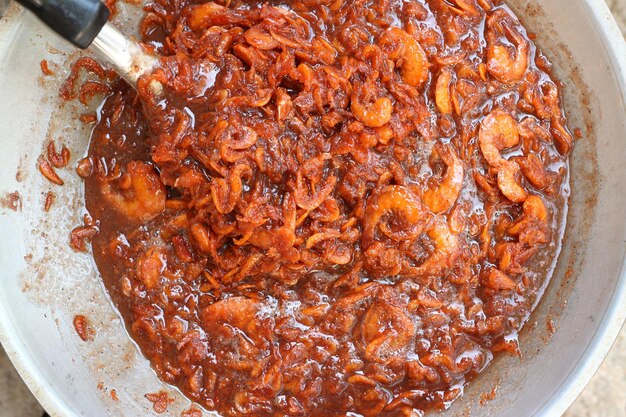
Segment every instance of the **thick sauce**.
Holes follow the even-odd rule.
[[[540,294],[557,251],[567,187],[567,157],[572,143],[559,102],[559,89],[549,74],[549,65],[508,7],[485,0],[298,1],[266,4],[236,0],[227,5],[158,0],[149,5],[140,29],[145,43],[163,57],[161,69],[139,81],[138,93],[119,81],[114,82],[99,114],[88,158],[79,165],[86,180],[86,204],[101,232],[93,242],[94,256],[110,293],[125,318],[129,330],[162,379],[179,387],[190,398],[227,416],[408,416],[446,407],[461,394],[464,384],[483,370],[497,352],[517,353],[517,334]]]

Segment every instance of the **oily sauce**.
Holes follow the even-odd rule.
[[[498,352],[518,352],[516,336],[538,299],[556,255],[567,190],[567,158],[572,144],[549,65],[508,7],[490,0],[306,0],[265,3],[237,0],[228,3],[156,0],[148,4],[140,28],[144,44],[162,57],[160,69],[140,79],[137,92],[119,80],[88,90],[108,93],[98,115],[88,156],[79,166],[86,183],[86,205],[100,233],[93,241],[93,253],[105,283],[127,323],[128,330],[162,379],[177,386],[191,399],[226,416],[409,416],[449,406],[461,393],[466,382],[481,372]]]

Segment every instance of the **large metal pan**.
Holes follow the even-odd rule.
[[[122,324],[104,292],[89,254],[75,254],[67,244],[69,231],[80,222],[82,211],[82,185],[71,169],[61,172],[66,186],[54,188],[36,172],[36,161],[47,137],[60,138],[72,148],[73,163],[85,153],[90,132],[75,119],[76,114],[86,111],[73,103],[63,105],[58,98],[59,83],[67,74],[67,61],[76,57],[62,41],[42,27],[35,19],[12,4],[0,21],[0,198],[6,207],[12,202],[5,199],[9,193],[20,193],[18,211],[0,207],[0,340],[20,373],[49,414],[66,417],[137,416],[154,415],[145,394],[167,388],[176,399],[167,412],[175,417],[190,404],[179,393],[161,384],[122,328]],[[572,128],[581,128],[584,137],[576,143],[571,163],[572,194],[563,247],[552,281],[522,336],[523,358],[500,357],[466,391],[445,416],[466,412],[475,416],[559,416],[581,392],[606,355],[626,316],[626,277],[624,267],[626,248],[626,46],[603,0],[509,0],[530,30],[537,34],[537,42],[554,62],[557,75],[565,84],[565,104]],[[72,327],[74,314],[85,314],[94,323],[97,333],[94,342],[82,342]],[[120,23],[135,27],[137,9],[120,2]],[[49,214],[42,211],[46,192],[53,189],[58,198]],[[56,75],[44,78],[38,66],[42,58],[48,59]],[[496,398],[480,406],[481,393],[487,392],[499,385]],[[553,335],[549,328],[550,320],[557,330]],[[119,400],[111,398],[113,388]]]

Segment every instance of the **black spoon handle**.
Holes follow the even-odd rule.
[[[78,47],[83,49],[87,48],[98,34],[106,22],[109,16],[109,11],[105,5],[100,0],[16,0],[22,5],[30,10],[40,18],[47,25],[61,36]]]

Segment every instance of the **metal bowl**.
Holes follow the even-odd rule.
[[[161,383],[123,329],[123,325],[103,289],[89,254],[76,254],[68,246],[68,232],[82,221],[82,184],[70,167],[86,152],[90,130],[76,120],[76,114],[92,111],[74,103],[62,103],[58,98],[59,85],[69,72],[67,63],[78,56],[64,42],[46,30],[33,18],[12,4],[0,20],[0,144],[0,222],[0,340],[17,369],[40,402],[53,416],[156,416],[144,394],[166,389],[175,400],[167,414],[176,416],[191,404],[177,391]],[[626,276],[624,268],[626,249],[626,192],[622,191],[626,180],[626,45],[603,0],[512,0],[508,2],[537,37],[537,43],[553,61],[555,74],[565,83],[564,101],[572,128],[581,128],[583,138],[577,141],[571,160],[572,194],[562,250],[549,287],[521,335],[522,359],[502,355],[481,375],[469,385],[465,393],[444,415],[521,416],[556,416],[564,412],[582,390],[605,357],[626,316]],[[59,173],[65,180],[64,187],[52,186],[37,173],[36,162],[47,138],[60,139],[72,149],[72,165]],[[75,314],[87,315],[97,331],[92,342],[82,342],[71,325]],[[118,25],[133,27],[139,10],[122,2]],[[47,191],[56,193],[56,201],[49,213],[42,210]],[[46,58],[56,75],[44,77],[38,67],[42,58]],[[6,197],[16,191],[20,196],[18,207],[13,212]],[[494,387],[498,387],[496,398],[479,404]],[[110,394],[115,389],[117,400]]]

